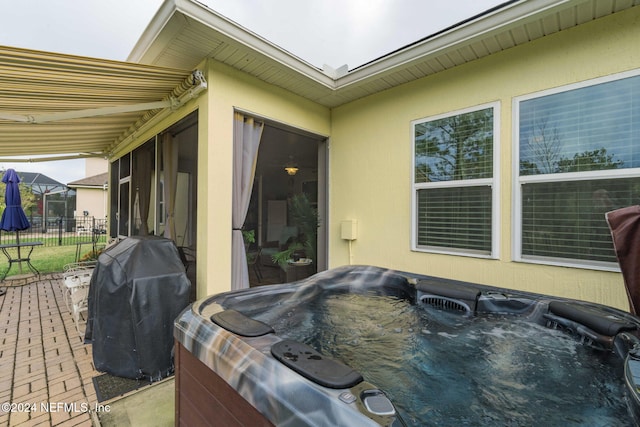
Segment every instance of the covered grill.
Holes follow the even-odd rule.
[[[84,341],[93,344],[93,358],[96,369],[116,376],[137,379],[159,380],[173,373],[173,321],[189,303],[190,284],[175,244],[170,240],[154,236],[128,238],[109,248],[100,256],[90,283],[87,327]]]

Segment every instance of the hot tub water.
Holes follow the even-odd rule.
[[[406,425],[469,426],[631,426],[640,419],[640,318],[604,305],[366,266],[346,266],[320,273],[297,283],[267,286],[215,295],[194,303],[175,322],[176,349],[180,359],[176,364],[177,413],[182,417],[224,418],[227,425],[261,425],[330,427],[357,425],[399,427]],[[207,394],[206,404],[195,408],[190,402]],[[252,419],[233,424],[233,420],[244,420],[249,413]]]
[[[502,425],[507,426],[553,425],[626,426],[633,425],[629,420],[624,387],[621,361],[613,354],[588,347],[566,333],[523,320],[496,315],[467,316],[413,303],[405,298],[329,291],[321,297],[308,300],[303,304],[288,306],[285,300],[277,310],[267,310],[251,317],[273,326],[277,335],[308,344],[323,354],[341,361],[361,372],[367,372],[366,379],[384,390],[397,407],[404,421],[409,425],[468,426]]]

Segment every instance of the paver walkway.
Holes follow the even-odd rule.
[[[99,375],[93,365],[90,345],[85,345],[76,330],[73,320],[66,307],[60,285],[62,278],[58,275],[42,275],[39,280],[34,277],[0,283],[0,287],[7,286],[7,292],[0,299],[0,426],[93,426],[97,399],[91,377]]]

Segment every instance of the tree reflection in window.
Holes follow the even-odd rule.
[[[493,108],[487,108],[421,123],[415,126],[415,183],[491,178],[493,174]]]
[[[640,130],[640,74],[629,77],[606,79],[578,84],[524,97],[517,104],[516,114],[519,144],[519,173],[516,198],[521,214],[521,223],[516,225],[521,238],[520,256],[525,259],[570,265],[603,266],[608,268],[615,265],[616,259],[605,215],[608,211],[638,203],[640,180],[632,169],[640,167],[640,146],[637,135]]]
[[[603,170],[640,167],[640,146],[637,142],[637,136],[640,129],[640,75],[625,78],[524,100],[519,105],[520,176]]]
[[[415,212],[414,241],[416,250],[441,251],[477,256],[495,256],[496,223],[494,212],[497,202],[497,195],[494,189],[494,152],[497,103],[490,106],[481,106],[431,118],[414,123],[414,207]]]

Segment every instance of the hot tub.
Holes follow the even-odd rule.
[[[640,403],[640,319],[622,311],[600,305],[370,267],[340,267],[292,284],[266,286],[212,296],[192,304],[176,321],[176,422],[182,425],[276,425],[280,426],[525,425],[585,425],[628,426],[637,425]]]

